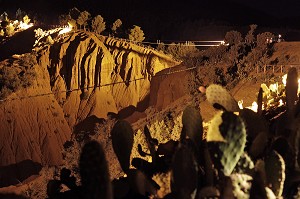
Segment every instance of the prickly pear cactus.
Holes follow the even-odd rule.
[[[257,98],[257,102],[258,106],[257,111],[258,115],[261,115],[262,113],[263,99],[263,89],[261,88],[260,87],[259,92]]]
[[[172,165],[171,182],[171,188],[172,192],[181,196],[177,198],[189,198],[194,195],[196,194],[198,182],[198,169],[197,164],[192,151],[187,146],[183,145],[181,145],[181,147],[175,152],[173,161]]]
[[[267,182],[267,186],[272,190],[277,197],[280,197],[282,194],[284,186],[285,176],[285,163],[281,155],[275,151],[272,151],[265,159],[265,169]]]
[[[272,190],[270,188],[266,187],[265,190],[266,190],[267,198],[270,199],[276,199],[276,197]]]
[[[223,112],[218,112],[220,113],[214,114],[216,115],[212,118],[211,123],[208,128],[206,135],[206,140],[209,142],[226,142],[225,138],[224,138],[219,129],[219,128],[222,123],[223,122],[222,117]]]
[[[253,173],[254,168],[254,164],[249,155],[245,152],[241,155],[241,156],[239,160],[234,169],[234,172],[238,173],[242,173],[250,175]]]
[[[215,108],[220,106],[224,108],[227,111],[234,112],[238,112],[240,109],[237,102],[227,90],[221,86],[216,84],[211,84],[206,90],[206,95],[208,102],[214,106]]]
[[[295,106],[295,102],[297,101],[298,97],[297,93],[298,89],[298,79],[297,70],[295,67],[291,67],[288,72],[287,76],[286,87],[286,97],[287,109],[289,110],[293,110]]]
[[[297,189],[297,191],[293,197],[293,199],[299,199],[300,197],[300,186],[298,186]]]
[[[155,186],[151,180],[141,171],[136,169],[130,169],[128,172],[128,181],[131,188],[134,193],[137,193],[141,195],[146,196],[147,194],[156,195],[158,187],[155,187]]]
[[[86,143],[83,148],[81,153],[79,162],[81,181],[83,191],[82,195],[86,198],[95,198],[111,199],[113,198],[111,184],[110,180],[108,167],[106,159],[105,154],[100,144],[96,141],[91,141]]]
[[[240,158],[244,151],[245,146],[246,142],[246,133],[245,126],[243,122],[240,117],[231,112],[225,112],[218,114],[213,118],[208,130],[207,135],[207,142],[216,142],[217,147],[217,151],[212,155],[216,161],[220,161],[222,168],[218,168],[227,176],[230,175]]]
[[[255,171],[252,175],[253,178],[251,187],[250,192],[250,198],[264,199],[268,199],[267,196],[266,190],[265,183],[263,179],[262,174],[260,171]]]
[[[183,128],[185,128],[185,131],[186,135],[198,145],[199,145],[202,139],[203,131],[202,118],[200,114],[200,111],[198,110],[194,107],[190,105],[188,106],[187,106],[183,112],[182,119]]]
[[[267,146],[269,137],[268,131],[269,133],[269,128],[268,123],[264,117],[255,112],[250,109],[244,108],[239,113],[239,115],[242,119],[245,124],[247,131],[247,145],[245,150],[246,150],[251,157],[255,159],[262,155],[262,154]]]
[[[287,121],[286,128],[290,130],[291,135],[289,135],[289,141],[290,143],[293,147],[295,155],[295,166],[298,170],[299,168],[298,156],[299,152],[299,135],[300,137],[299,130],[299,117],[295,118],[296,115],[299,114],[299,110],[297,110],[297,106],[296,103],[300,104],[299,103],[298,94],[298,77],[297,70],[295,67],[291,67],[288,72],[287,76],[286,85],[286,94],[287,114]]]
[[[243,121],[245,124],[247,131],[248,138],[253,139],[261,132],[269,132],[269,129],[268,124],[264,117],[263,117],[257,113],[250,109],[245,108],[241,110],[240,109],[239,115],[243,120]]]
[[[199,190],[197,194],[197,198],[219,198],[220,196],[220,192],[217,188],[212,186],[207,186],[209,187],[204,187]]]
[[[133,146],[134,136],[133,131],[131,125],[127,122],[123,120],[118,120],[120,121],[117,121],[113,128],[111,132],[113,149],[119,161],[122,168],[125,173],[129,170],[130,163],[130,159],[131,151]]]
[[[233,193],[236,198],[241,198],[246,199],[250,198],[250,192],[252,177],[246,174],[236,174],[238,173],[230,175],[230,177],[232,181],[233,189]]]

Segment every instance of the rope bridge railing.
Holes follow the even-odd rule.
[[[299,72],[300,70],[300,63],[298,64],[289,64],[273,65],[268,65],[270,64],[261,66],[256,66],[256,73],[259,74],[263,73],[264,74],[271,73],[275,74],[276,73],[281,73],[279,74],[287,73],[289,68],[291,67],[295,67]]]

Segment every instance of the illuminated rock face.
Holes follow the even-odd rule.
[[[60,106],[57,102],[53,95],[41,95],[47,93],[51,93],[51,88],[49,84],[49,77],[46,69],[35,66],[36,75],[32,85],[28,88],[19,90],[8,97],[6,101],[0,103],[0,167],[4,166],[8,168],[10,166],[13,168],[8,170],[12,173],[14,168],[18,170],[17,174],[22,175],[22,171],[26,170],[26,168],[17,168],[12,165],[17,164],[23,161],[28,160],[44,165],[57,165],[62,164],[62,157],[61,153],[63,149],[63,145],[71,136],[71,130],[67,122],[64,117],[64,114]],[[7,179],[3,179],[2,171],[0,175],[1,180],[5,181]]]
[[[62,164],[62,156],[63,146],[66,141],[70,140],[71,134],[78,130],[87,131],[86,121],[94,122],[107,117],[108,112],[119,113],[129,106],[137,108],[138,104],[145,100],[149,94],[151,77],[161,70],[174,66],[178,63],[166,56],[134,44],[85,32],[75,32],[57,42],[52,45],[45,45],[37,53],[38,64],[35,68],[37,75],[32,86],[20,90],[7,97],[18,99],[0,102],[0,167],[17,164],[25,160],[29,160],[42,165],[57,165]],[[143,79],[135,81],[128,80]]]
[[[48,68],[51,81],[51,87],[59,103],[63,105],[64,113],[70,116],[67,119],[70,126],[72,127],[88,117],[95,116],[98,118],[106,118],[108,112],[117,113],[125,109],[129,106],[138,107],[140,103],[147,100],[149,94],[151,77],[161,70],[174,66],[178,63],[166,56],[160,54],[153,50],[142,47],[135,44],[111,38],[84,32],[76,32],[62,42],[54,45],[45,50],[41,59],[41,65]],[[72,90],[72,92],[62,92],[67,90]]]

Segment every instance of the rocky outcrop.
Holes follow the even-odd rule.
[[[128,42],[108,37],[101,36],[86,32],[75,32],[62,41],[51,46],[41,52],[40,62],[43,66],[48,68],[51,81],[52,90],[63,109],[69,124],[72,127],[88,117],[95,116],[98,118],[106,118],[107,114],[111,112],[117,114],[124,111],[130,106],[135,109],[148,98],[150,87],[150,79],[159,71],[173,66],[179,63],[166,56],[159,53],[152,49],[148,49]]]
[[[65,143],[70,140],[72,133],[86,133],[93,130],[95,124],[100,122],[110,114],[118,116],[131,114],[136,110],[146,108],[149,104],[150,81],[155,74],[162,70],[172,67],[178,63],[167,56],[159,53],[152,49],[145,48],[135,44],[120,40],[102,36],[87,32],[77,31],[64,36],[50,45],[42,45],[40,49],[35,49],[38,63],[34,67],[36,75],[32,84],[28,87],[19,89],[0,102],[0,179],[4,184],[0,184],[0,186],[16,183],[28,177],[28,173],[37,174],[42,165],[61,165],[63,160],[62,153]],[[35,165],[32,171],[26,170],[26,174],[16,172],[24,162],[28,165]],[[21,63],[12,58],[1,63],[9,67],[14,67]],[[9,175],[13,179],[7,179]]]
[[[179,65],[170,69],[166,69],[161,71],[155,76],[153,78],[151,83],[150,94],[149,106],[155,107],[158,111],[160,111],[166,107],[180,98],[189,94],[188,82],[192,72],[194,71],[186,69],[188,68],[184,65]],[[166,75],[163,74],[168,74]]]
[[[118,84],[112,87],[112,93],[117,104],[119,110],[128,106],[132,105],[136,107],[141,102],[146,99],[149,94],[150,86],[150,82],[153,76],[155,76],[158,72],[167,68],[172,67],[180,63],[175,61],[171,58],[150,48],[145,48],[136,44],[127,42],[109,37],[101,37],[101,39],[107,47],[111,53],[114,59],[115,65],[113,76],[113,81],[116,82],[125,81],[129,82],[122,84]]]

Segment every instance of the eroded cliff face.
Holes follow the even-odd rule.
[[[107,118],[107,114],[111,112],[116,114],[130,106],[135,110],[142,103],[148,100],[151,77],[161,70],[174,66],[178,63],[167,56],[161,55],[154,50],[145,48],[132,43],[107,37],[101,36],[86,32],[75,32],[60,42],[48,47],[41,52],[40,62],[43,67],[48,68],[51,81],[52,90],[58,101],[62,106],[68,123],[72,127],[89,117],[94,116],[98,118]]]
[[[51,88],[49,82],[48,71],[36,65],[34,67],[36,75],[30,87],[21,89],[7,97],[5,100],[0,102],[0,187],[11,184],[18,183],[31,175],[38,173],[42,166],[47,165],[59,165],[63,163],[63,159],[62,155],[63,145],[71,136],[71,129],[64,117],[63,111],[57,102],[53,94],[51,96]],[[13,59],[8,61],[8,66],[13,68],[16,63]],[[0,62],[0,67],[3,67],[3,62]]]
[[[89,116],[94,115],[99,118],[106,117],[107,112],[116,112],[117,110],[113,98],[109,91],[111,86],[103,87],[99,85],[108,84],[112,82],[110,78],[114,65],[113,59],[103,43],[99,41],[95,35],[80,32],[71,35],[62,41],[55,44],[38,53],[41,53],[40,64],[43,68],[47,68],[50,76],[50,84],[53,92],[58,102],[62,107],[69,125],[72,127],[76,124]]]
[[[172,67],[178,63],[169,57],[149,48],[145,48],[141,46],[131,43],[126,42],[109,37],[103,37],[103,36],[99,38],[102,40],[113,56],[115,65],[114,72],[112,75],[114,82],[127,81],[133,80],[134,81],[123,84],[119,84],[112,87],[112,93],[116,102],[118,110],[127,107],[131,105],[137,107],[139,103],[146,99],[149,94],[150,88],[150,82],[153,76],[158,72],[167,68]]]
[[[160,71],[174,66],[178,63],[170,58],[155,51],[124,41],[85,32],[73,32],[51,45],[46,45],[36,50],[37,63],[34,67],[36,75],[32,84],[26,88],[21,88],[0,102],[0,187],[18,183],[31,175],[38,173],[42,166],[53,165],[61,165],[63,161],[62,153],[65,142],[71,140],[71,134],[92,132],[94,127],[110,114],[127,115],[137,110],[145,109],[149,104],[150,82],[153,76]],[[15,67],[20,63],[11,58],[0,63],[0,68],[4,63],[10,67]]]

